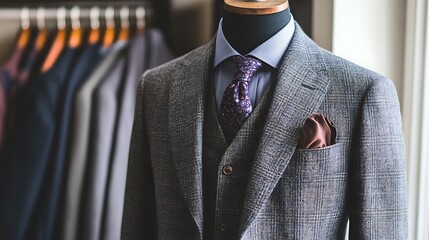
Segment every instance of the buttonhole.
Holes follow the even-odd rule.
[[[315,90],[316,89],[312,86],[304,84],[301,84],[302,86],[311,90]]]

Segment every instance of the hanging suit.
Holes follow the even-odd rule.
[[[71,228],[69,223],[79,215],[79,205],[83,180],[83,178],[79,178],[79,176],[84,174],[74,167],[79,163],[69,161],[70,152],[69,148],[73,131],[72,127],[73,105],[75,97],[80,86],[84,84],[90,74],[101,58],[100,47],[98,44],[92,44],[87,46],[86,46],[77,62],[73,73],[70,78],[68,85],[65,90],[63,107],[60,115],[59,126],[57,132],[57,147],[54,151],[53,158],[57,161],[61,161],[66,162],[67,166],[64,173],[64,204],[60,216],[61,220],[57,223],[62,225],[60,233],[60,239],[68,240],[68,236],[74,235],[69,232],[74,232],[77,230]]]
[[[24,48],[17,48],[13,53],[11,57],[5,65],[0,68],[0,151],[3,144],[3,140],[7,131],[6,132],[7,122],[7,112],[10,111],[8,108],[10,104],[10,90],[14,84],[16,75],[17,75],[19,62],[21,58],[24,53]]]
[[[85,180],[84,176],[87,169],[88,150],[93,146],[89,146],[89,137],[91,121],[92,103],[92,96],[95,89],[105,78],[111,69],[116,63],[118,58],[122,55],[125,45],[123,42],[118,42],[108,49],[104,48],[101,51],[101,55],[104,57],[90,75],[80,87],[77,92],[73,103],[72,124],[73,131],[71,136],[70,145],[70,154],[69,159],[70,165],[69,174],[73,174],[72,183],[77,191],[84,192]],[[65,239],[74,239],[79,238],[83,235],[82,228],[82,214],[76,214],[65,219],[65,224],[68,230]],[[79,201],[77,209],[81,209],[83,203],[84,196],[79,196]]]
[[[55,217],[54,211],[47,211],[47,209],[55,209],[58,203],[54,199],[56,194],[50,191],[51,187],[56,184],[51,177],[53,165],[50,161],[50,153],[53,142],[56,123],[55,118],[61,90],[65,83],[69,68],[76,54],[77,49],[66,48],[50,70],[31,82],[26,92],[25,97],[20,103],[19,110],[13,135],[3,156],[5,160],[4,165],[0,168],[2,179],[0,188],[2,196],[7,196],[2,200],[0,215],[0,224],[3,228],[1,232],[8,239],[32,239],[51,239]]]
[[[95,90],[92,96],[92,103],[91,122],[89,142],[89,150],[87,160],[87,169],[85,185],[86,187],[82,199],[83,205],[83,234],[81,238],[85,240],[100,239],[104,204],[108,178],[108,173],[110,162],[110,158],[113,146],[112,144],[114,136],[118,104],[117,98],[124,72],[125,64],[125,55],[127,48],[124,47],[116,60],[115,65],[110,68],[103,80]]]
[[[128,162],[128,158],[135,104],[135,94],[140,77],[146,69],[155,67],[174,58],[167,48],[161,33],[159,30],[147,30],[139,36],[135,37],[130,44],[127,55],[126,77],[123,80],[122,92],[119,96],[118,122],[116,127],[110,166],[106,195],[101,239],[110,240],[120,239],[121,228],[125,190],[126,175]]]
[[[53,38],[52,34],[47,34],[45,41],[43,46],[37,46],[38,42],[37,43],[38,38],[34,43],[34,47],[29,44],[32,48],[29,49],[28,55],[24,57],[16,77],[9,91],[9,96],[8,109],[6,119],[6,127],[9,132],[5,133],[6,142],[9,134],[14,134],[10,132],[14,129],[16,113],[18,111],[19,101],[26,96],[22,96],[22,94],[25,94],[25,89],[29,81],[39,76],[40,70],[43,63],[50,48]]]
[[[50,209],[49,212],[55,211],[55,236],[58,236],[61,223],[62,214],[64,213],[64,209],[70,209],[63,204],[65,200],[69,203],[68,199],[69,195],[64,196],[68,190],[66,178],[75,178],[75,176],[68,176],[67,171],[69,164],[68,160],[69,152],[68,148],[70,139],[71,121],[73,103],[77,90],[93,69],[99,59],[99,45],[89,45],[84,47],[79,57],[75,60],[71,66],[73,66],[66,83],[61,92],[62,97],[59,102],[59,106],[56,118],[57,125],[55,131],[53,146],[50,157],[55,175],[52,179],[56,182],[55,187],[52,191],[57,195],[57,199],[60,204],[58,209]],[[78,211],[74,210],[73,214],[77,214]]]

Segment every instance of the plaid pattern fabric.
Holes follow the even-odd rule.
[[[257,145],[262,135],[262,129],[269,104],[270,89],[267,90],[257,106],[241,128],[233,138],[229,146],[227,145],[226,138],[222,132],[216,109],[213,84],[209,84],[208,92],[204,110],[203,137],[203,153],[202,157],[203,167],[203,193],[204,239],[237,239],[239,232],[239,226],[242,208],[246,191],[246,185],[252,161],[248,159],[253,159],[256,150],[253,146]],[[227,176],[224,172],[224,167],[231,167],[232,171]],[[219,229],[224,227],[223,231]]]
[[[262,129],[260,141],[250,141],[254,136],[246,136],[255,155],[248,159],[249,167],[239,224],[236,237],[226,237],[222,239],[344,239],[347,219],[350,219],[350,239],[407,239],[407,203],[405,158],[399,105],[394,86],[389,79],[326,52],[309,39],[297,25],[294,36],[284,56],[272,93],[264,124],[257,127]],[[144,75],[137,93],[137,103],[130,155],[122,239],[217,239],[221,235],[208,236],[204,234],[202,172],[204,109],[213,58],[214,41],[180,58],[148,72]],[[296,148],[301,132],[301,128],[307,117],[319,111],[334,123],[337,131],[337,143],[324,148],[308,150]],[[229,199],[234,199],[234,191],[217,187],[218,196],[216,201],[228,204]],[[231,145],[234,151],[241,151],[240,146]]]

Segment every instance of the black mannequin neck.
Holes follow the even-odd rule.
[[[268,39],[274,35],[289,23],[291,16],[289,8],[283,11],[274,14],[262,15],[243,15],[229,12],[225,10],[224,12],[222,29],[226,38],[232,47],[238,52],[243,55],[247,54]]]

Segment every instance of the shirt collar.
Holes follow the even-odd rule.
[[[264,62],[274,68],[278,68],[281,60],[285,52],[288,47],[293,35],[295,30],[295,26],[293,16],[292,16],[290,21],[287,25],[274,35],[250,52],[245,56],[253,56]],[[219,23],[216,39],[215,47],[214,66],[215,67],[228,58],[232,56],[238,55],[242,56],[231,46],[225,37],[222,28],[223,19],[221,19]]]

